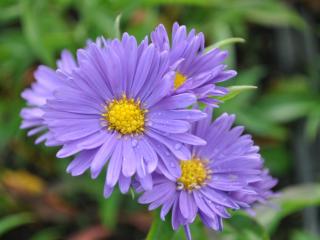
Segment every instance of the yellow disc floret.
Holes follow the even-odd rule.
[[[114,130],[118,132],[123,135],[132,134],[140,134],[144,131],[145,119],[145,114],[147,110],[141,108],[140,101],[136,101],[132,98],[128,99],[124,94],[121,99],[112,101],[105,106],[105,113],[102,114],[103,118],[107,121],[108,126],[108,130]]]
[[[210,173],[207,169],[205,165],[205,162],[197,158],[193,158],[190,160],[184,160],[180,161],[181,172],[181,177],[177,180],[178,182],[178,188],[189,190],[194,190],[192,189],[198,188],[205,184],[205,181],[210,177],[209,173]]]
[[[174,81],[174,87],[175,91],[177,89],[184,84],[187,79],[187,77],[181,73],[180,72],[176,72],[175,78]]]

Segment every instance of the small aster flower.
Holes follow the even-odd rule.
[[[52,98],[54,90],[64,85],[64,82],[60,75],[54,70],[44,65],[38,67],[34,74],[36,81],[32,84],[31,88],[24,90],[21,95],[27,102],[27,107],[23,108],[20,114],[23,119],[21,126],[22,129],[32,129],[28,131],[28,136],[32,136],[40,133],[41,135],[36,139],[35,143],[37,144],[43,142],[48,146],[58,145],[58,142],[54,139],[52,134],[48,132],[47,126],[44,122],[43,115],[44,115],[43,106],[46,104],[47,100]],[[61,72],[65,74],[71,73],[72,70],[77,67],[77,65],[71,53],[65,50],[61,53],[61,59],[57,61],[57,65]]]
[[[217,99],[213,98],[213,96],[223,96],[228,92],[226,88],[216,85],[217,83],[225,81],[235,76],[236,72],[233,70],[226,70],[226,66],[222,62],[227,58],[228,53],[217,48],[211,50],[206,53],[204,49],[205,43],[203,32],[197,34],[193,28],[188,34],[185,26],[181,26],[177,23],[174,23],[172,31],[172,40],[170,45],[170,43],[167,32],[162,24],[159,25],[151,35],[152,42],[159,48],[170,52],[170,62],[173,66],[177,66],[175,73],[174,84],[173,89],[176,93],[191,92],[197,96],[198,100],[206,104],[216,107],[219,102]]]
[[[160,215],[163,221],[168,212],[172,210],[172,226],[175,231],[182,225],[185,229],[188,239],[191,239],[189,224],[193,222],[197,215],[207,227],[220,231],[223,228],[222,219],[230,217],[227,209],[232,209],[247,208],[256,201],[268,198],[272,193],[270,189],[275,183],[263,168],[263,160],[258,152],[259,148],[254,145],[250,135],[242,135],[244,127],[232,127],[235,118],[234,115],[223,114],[211,124],[211,115],[208,109],[208,117],[198,122],[193,125],[192,133],[206,140],[208,145],[202,146],[189,146],[193,156],[188,159],[177,159],[180,163],[181,175],[172,177],[169,173],[165,174],[158,172],[153,173],[154,185],[153,189],[148,191],[144,191],[138,200],[141,204],[149,204],[149,210],[161,207]],[[138,184],[137,191],[139,192],[143,191]],[[269,181],[264,183],[265,178]]]
[[[158,155],[164,155],[172,153],[178,158],[187,158],[191,157],[189,149],[183,144],[204,145],[205,141],[189,133],[192,122],[203,118],[207,115],[199,110],[186,108],[195,103],[196,97],[191,93],[168,95],[170,89],[173,83],[174,72],[169,68],[169,60],[167,51],[161,51],[152,44],[148,45],[147,38],[138,45],[135,38],[125,33],[122,40],[105,40],[101,38],[99,43],[89,43],[86,49],[79,50],[77,56],[79,67],[66,76],[68,80],[68,85],[56,90],[53,98],[48,101],[45,110],[45,120],[56,139],[64,145],[57,155],[61,158],[77,154],[66,170],[73,175],[79,175],[90,168],[93,179],[97,177],[107,164],[106,184],[104,190],[105,197],[109,197],[118,182],[121,192],[127,192],[131,182],[131,177],[135,176],[145,189],[152,189],[152,183],[151,174],[159,164],[165,168],[170,168],[170,163],[159,159]]]

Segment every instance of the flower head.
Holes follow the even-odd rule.
[[[48,131],[47,126],[43,118],[44,113],[43,106],[46,104],[47,100],[53,98],[53,92],[58,88],[64,85],[64,80],[59,73],[52,69],[46,66],[39,66],[34,74],[36,82],[32,84],[31,88],[24,90],[21,95],[27,102],[27,107],[23,108],[20,114],[23,119],[21,126],[22,129],[30,128],[27,136],[31,136],[40,133],[42,134],[36,139],[36,144],[45,141],[46,145],[50,146],[54,145],[58,145],[58,143],[54,138],[52,134]],[[61,73],[67,74],[77,67],[77,65],[71,53],[65,50],[61,53],[61,59],[57,61],[57,65]]]
[[[68,167],[67,171],[74,175],[82,174],[85,170],[90,169],[93,178],[97,177],[107,164],[107,173],[104,194],[107,198],[111,194],[114,187],[118,182],[122,192],[128,191],[132,175],[136,177],[145,189],[151,189],[152,185],[151,173],[160,165],[165,169],[170,167],[170,162],[158,158],[158,156],[173,155],[180,158],[189,158],[191,155],[189,149],[183,144],[204,145],[205,141],[189,133],[192,122],[203,118],[207,115],[199,110],[185,109],[196,102],[196,98],[193,93],[168,94],[173,82],[174,73],[170,68],[169,56],[167,51],[161,51],[152,44],[148,44],[147,39],[138,45],[135,38],[125,33],[121,40],[106,40],[102,38],[96,43],[90,42],[86,49],[79,50],[77,56],[79,66],[66,76],[68,84],[56,90],[53,98],[49,100],[46,106],[44,118],[54,136],[63,146],[56,156],[65,157],[78,154]]]
[[[235,117],[231,115],[224,114],[211,123],[211,113],[208,109],[208,117],[194,124],[192,129],[192,133],[203,138],[207,141],[207,145],[203,146],[190,146],[192,157],[187,159],[177,158],[176,161],[179,162],[181,172],[179,176],[170,176],[169,172],[159,173],[157,172],[153,174],[154,182],[154,186],[152,190],[144,191],[138,201],[143,204],[149,204],[149,210],[161,207],[160,215],[163,220],[168,212],[172,209],[172,225],[175,230],[184,225],[188,236],[188,224],[192,223],[197,215],[198,215],[205,225],[216,230],[222,230],[222,219],[230,217],[227,209],[249,208],[256,201],[268,198],[273,193],[269,190],[276,184],[263,168],[263,161],[258,153],[259,148],[254,145],[250,135],[243,135],[243,127],[232,127]],[[137,190],[143,191],[138,185]],[[267,179],[269,182],[262,182]]]
[[[173,89],[176,93],[191,92],[197,96],[198,100],[214,107],[216,107],[219,101],[211,97],[216,96],[224,96],[227,92],[227,88],[215,85],[220,82],[225,81],[235,76],[236,72],[232,70],[226,70],[226,66],[223,63],[227,56],[227,52],[216,48],[205,53],[204,45],[205,46],[204,36],[201,32],[197,34],[193,28],[188,34],[185,26],[180,26],[175,22],[172,29],[172,39],[170,44],[168,35],[163,25],[161,23],[151,35],[152,42],[160,49],[169,51],[171,65],[176,67],[174,81]]]

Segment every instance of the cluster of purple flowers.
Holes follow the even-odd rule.
[[[230,217],[227,209],[250,209],[253,203],[264,201],[272,195],[271,188],[277,183],[264,168],[258,147],[254,145],[251,136],[243,133],[243,127],[232,127],[235,119],[234,115],[224,114],[212,121],[213,110],[219,103],[216,96],[223,96],[228,93],[227,89],[216,84],[236,76],[236,72],[228,69],[223,63],[228,53],[217,48],[206,52],[203,33],[187,32],[186,27],[174,23],[171,41],[163,25],[159,25],[151,35],[151,42],[146,38],[139,44],[133,36],[126,33],[119,39],[107,40],[102,37],[95,42],[89,42],[85,48],[78,50],[75,58],[67,51],[63,51],[56,70],[41,65],[35,73],[36,82],[21,94],[27,102],[27,107],[20,112],[23,120],[21,127],[29,129],[28,136],[39,134],[36,143],[44,142],[48,146],[62,146],[56,156],[60,158],[75,156],[66,170],[73,176],[81,175],[88,169],[94,179],[103,171],[107,171],[103,195],[108,198],[117,184],[122,193],[127,193],[131,185],[141,195],[138,200],[140,204],[149,204],[150,210],[161,207],[160,215],[163,220],[171,209],[172,225],[175,230],[181,226],[185,228],[188,238],[191,239],[189,226],[198,215],[205,225],[216,230],[222,230],[222,219]],[[198,108],[197,102],[207,105],[204,110]]]

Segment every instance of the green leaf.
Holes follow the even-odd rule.
[[[53,228],[47,228],[39,231],[32,236],[30,240],[52,240],[61,239],[61,234],[59,233],[59,229],[57,228],[51,227]]]
[[[253,2],[251,7],[249,6],[242,10],[248,20],[255,23],[263,25],[276,27],[279,26],[286,26],[290,25],[300,29],[303,29],[306,25],[305,20],[296,13],[294,9],[291,8],[286,4],[279,1],[271,1],[273,0],[268,1],[250,1]]]
[[[229,82],[232,82],[232,85],[241,85],[258,86],[261,79],[265,74],[265,69],[261,66],[256,65],[249,68],[245,70],[239,71],[236,77]],[[247,91],[237,96],[236,101],[231,101],[231,104],[233,104],[237,105],[237,108],[242,108],[242,107],[251,105],[253,103],[251,103],[254,98],[254,97],[258,96],[259,92],[257,91]]]
[[[160,211],[155,211],[153,214],[153,221],[151,227],[147,236],[146,240],[164,240],[162,239],[171,240],[182,240],[186,239],[185,233],[183,227],[181,227],[176,231],[175,232],[172,228],[171,221],[171,215],[167,215],[166,221],[162,221],[159,216],[160,215]],[[208,239],[208,237],[203,224],[200,220],[199,218],[196,218],[194,222],[190,225],[190,229],[193,239],[200,239],[204,240]]]
[[[82,16],[81,21],[83,26],[80,32],[84,31],[83,37],[87,37],[87,34],[91,36],[103,35],[107,37],[115,37],[115,29],[114,31],[115,23],[115,17],[113,12],[108,9],[104,8],[98,1],[79,1],[79,5],[78,7],[80,11]]]
[[[315,140],[320,128],[320,106],[316,106],[316,107],[312,109],[307,117],[306,128],[305,132],[308,139],[312,141]]]
[[[37,17],[38,15],[36,7],[35,9],[36,4],[32,1],[28,0],[24,0],[26,1],[21,1],[21,6],[22,12],[21,16],[22,26],[23,31],[28,42],[30,46],[40,59],[45,63],[52,66],[54,65],[54,62],[53,57],[45,46],[42,37],[43,37],[40,30],[39,23],[41,22]]]
[[[210,37],[214,39],[214,41],[224,41],[225,39],[229,39],[233,37],[231,26],[222,19],[212,19],[210,24],[210,28],[214,30],[210,32],[209,38]],[[225,64],[229,66],[231,68],[235,68],[236,64],[236,56],[235,49],[234,45],[225,45],[224,49],[228,51],[228,57],[225,62]]]
[[[115,30],[115,37],[119,39],[121,38],[121,33],[120,24],[122,15],[120,14],[116,17],[114,26]]]
[[[203,6],[208,6],[212,5],[215,1],[211,0],[143,0],[142,3],[150,5],[170,4],[184,4],[188,5]]]
[[[258,88],[255,86],[244,85],[240,85],[238,86],[232,86],[228,87],[229,93],[222,97],[218,98],[220,100],[225,102],[226,101],[231,99],[235,97],[241,93],[245,91],[252,90],[254,90]]]
[[[100,211],[99,211],[102,222],[104,225],[111,229],[115,229],[114,228],[117,223],[116,219],[118,219],[118,216],[121,200],[122,195],[120,193],[118,189],[113,192],[113,193],[110,198],[106,199],[102,198],[98,199],[100,200],[99,207],[100,205]]]
[[[285,139],[287,135],[287,130],[283,127],[275,123],[269,119],[265,117],[264,111],[265,110],[257,108],[251,107],[243,109],[239,109],[233,108],[234,111],[230,111],[228,112],[233,112],[236,114],[237,118],[237,123],[238,123],[247,127],[245,128],[250,132],[258,136],[269,137],[270,137],[281,140]]]
[[[17,88],[21,88],[21,75],[26,72],[27,67],[31,64],[34,59],[33,53],[29,46],[26,42],[25,38],[21,34],[21,30],[14,30],[2,30],[2,34],[0,36],[0,79],[2,79],[1,83],[1,87],[10,89]],[[3,81],[4,78],[5,80],[8,76],[12,77],[10,81]],[[16,83],[19,81],[19,84]]]
[[[287,145],[279,142],[275,142],[275,144],[265,144],[261,149],[261,154],[263,157],[265,161],[265,166],[276,176],[285,176],[292,168],[293,163],[292,158],[289,151],[287,149]]]
[[[275,122],[287,122],[295,120],[308,114],[314,105],[314,99],[309,95],[293,93],[281,92],[275,92],[264,96],[258,104],[257,107],[264,110],[265,116],[271,120]]]
[[[153,221],[150,229],[147,236],[146,240],[160,240],[164,239],[168,240],[172,240],[175,234],[174,230],[173,230],[171,225],[171,221],[169,221],[169,218],[164,221],[161,220],[159,216],[159,211],[155,211],[153,215]]]
[[[198,216],[192,224],[190,224],[190,228],[191,234],[193,239],[198,239],[205,240],[210,239],[212,238],[208,238],[207,230],[208,230],[204,225],[202,221],[201,221]],[[180,231],[182,232],[180,233],[184,235],[184,231]]]
[[[7,6],[0,6],[0,13],[1,11],[0,18],[0,22],[3,23],[9,22],[14,20],[18,18],[20,15],[21,14],[20,10],[20,5],[17,3]]]
[[[130,194],[133,201],[135,198],[135,192],[133,188],[131,186],[130,189]]]
[[[302,231],[294,231],[294,233],[293,233],[291,238],[289,239],[294,240],[319,240],[320,238],[320,236],[317,236],[311,233]]]
[[[19,213],[17,214],[11,215],[0,219],[0,236],[17,227],[34,222],[34,218],[32,214],[28,213]]]
[[[307,207],[320,205],[320,183],[314,183],[312,184],[305,184],[296,186],[288,187],[279,193],[279,196],[276,196],[270,203],[276,207],[271,208],[270,206],[262,206],[260,205],[255,208],[256,213],[257,213],[255,217],[257,221],[265,227],[269,232],[273,232],[279,224],[280,220],[289,215],[293,213],[301,210]]]
[[[241,38],[234,37],[236,38],[228,38],[224,40],[218,42],[212,45],[207,47],[205,50],[206,52],[211,50],[212,49],[217,48],[221,48],[225,46],[230,44],[241,43],[245,43],[245,39]]]
[[[259,65],[252,65],[254,66],[249,67],[238,72],[238,74],[235,79],[234,82],[235,80],[236,85],[248,85],[253,86],[258,85],[260,80],[264,77],[266,73],[266,69],[263,66]]]
[[[236,240],[240,240],[244,239],[249,240],[268,240],[270,239],[268,234],[262,225],[258,222],[255,219],[244,212],[240,211],[237,211],[233,213],[231,218],[225,221],[225,228],[221,235],[222,235],[221,239]]]

